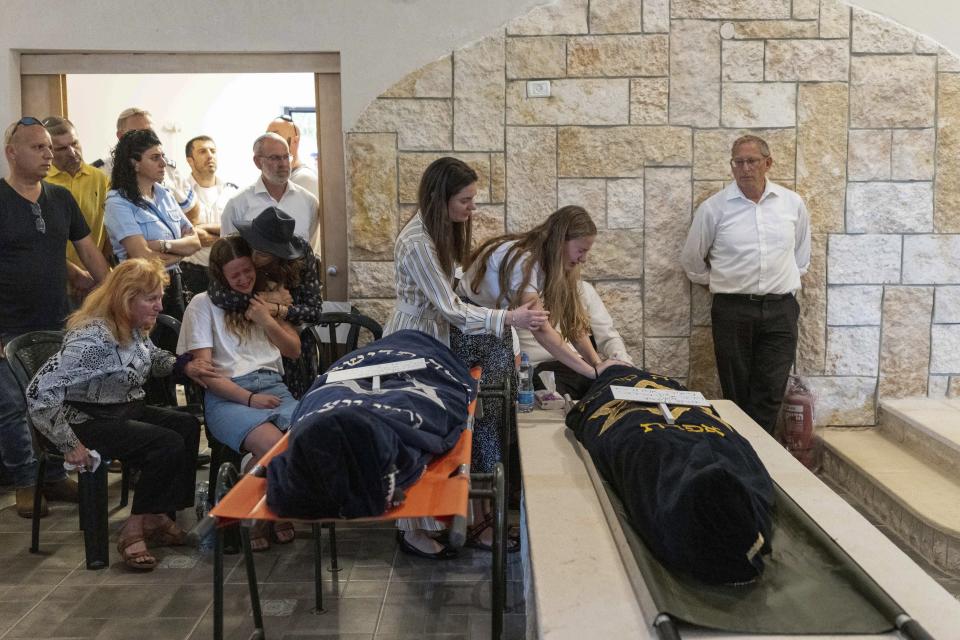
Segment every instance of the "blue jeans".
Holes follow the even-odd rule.
[[[26,420],[26,407],[23,394],[6,360],[0,360],[0,458],[14,482],[16,488],[30,487],[35,484],[38,463],[34,452],[30,428]],[[67,476],[61,464],[52,463],[47,465],[45,482],[53,482],[62,480]],[[5,342],[16,336],[3,336]]]

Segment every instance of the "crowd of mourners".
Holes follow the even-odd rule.
[[[247,470],[284,435],[298,400],[314,380],[297,378],[304,368],[289,366],[301,356],[301,327],[318,321],[322,312],[316,171],[298,157],[300,130],[287,115],[274,120],[253,143],[253,160],[261,176],[243,190],[217,176],[217,146],[208,135],[193,136],[184,149],[188,167],[180,171],[168,158],[147,111],[133,108],[118,114],[116,146],[105,160],[85,163],[75,126],[64,117],[20,118],[3,135],[9,174],[0,181],[0,340],[5,343],[35,330],[65,330],[62,349],[44,364],[23,394],[6,362],[0,363],[0,459],[16,490],[16,513],[32,518],[35,490],[43,493],[39,515],[47,514],[46,500],[77,501],[77,485],[58,464],[47,465],[47,477],[38,479],[30,425],[60,450],[66,462],[85,473],[102,457],[139,470],[129,517],[120,530],[116,546],[124,563],[133,570],[151,570],[157,563],[150,546],[183,544],[187,533],[177,524],[177,512],[193,505],[201,423],[192,414],[147,404],[144,386],[150,377],[172,375],[203,390],[204,419],[212,437],[246,456]],[[597,292],[581,279],[581,268],[596,241],[598,225],[582,206],[563,205],[534,228],[474,243],[471,220],[477,212],[479,175],[468,163],[440,156],[424,170],[417,193],[418,209],[401,230],[395,244],[396,304],[383,333],[413,328],[437,339],[467,366],[482,365],[481,384],[516,380],[519,350],[529,353],[535,366],[581,382],[597,378],[608,366],[633,363]],[[810,259],[807,213],[797,195],[763,178],[773,161],[765,141],[748,135],[734,142],[730,166],[736,181],[698,208],[681,261],[690,278],[714,291],[714,328],[723,390],[767,428],[771,406],[779,404],[796,341],[796,289]],[[472,471],[488,474],[500,462],[514,422],[493,402],[474,423]],[[454,557],[439,521],[427,518],[398,521],[398,544],[405,553],[435,559]],[[295,525],[283,521],[254,527],[250,542],[256,551],[294,540]],[[477,502],[466,544],[489,551],[493,536],[489,505]],[[158,348],[149,336],[161,313],[181,322],[175,353]]]

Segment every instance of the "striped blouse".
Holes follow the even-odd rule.
[[[403,329],[415,329],[426,333],[449,345],[449,325],[457,327],[466,334],[486,334],[503,335],[506,311],[481,307],[465,303],[453,291],[451,278],[445,275],[440,264],[434,243],[424,226],[421,214],[417,212],[398,235],[395,248],[396,282],[397,300],[394,312],[383,331],[385,335]]]

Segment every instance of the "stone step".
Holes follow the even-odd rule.
[[[887,526],[934,566],[952,575],[960,575],[960,477],[941,469],[919,454],[884,436],[880,429],[825,428],[821,430],[820,437],[823,443],[823,472],[854,497],[875,520]]]
[[[960,478],[960,399],[906,398],[881,400],[879,415],[880,430],[886,438],[907,448],[934,464],[943,472],[956,478]]]

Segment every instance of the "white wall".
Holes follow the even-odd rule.
[[[168,0],[162,4],[142,5],[123,0],[51,0],[41,5],[29,0],[2,0],[0,10],[0,123],[10,123],[20,115],[19,51],[275,52],[322,51],[341,53],[344,130],[350,128],[366,104],[406,73],[485,34],[545,0],[286,0],[281,3],[264,3],[257,0],[234,0],[230,2],[197,2],[193,0]],[[858,0],[857,5],[883,14],[937,40],[955,52],[960,52],[960,4],[954,0]],[[153,9],[152,14],[138,8],[146,6]]]
[[[72,75],[67,78],[67,93],[70,119],[77,126],[87,162],[103,157],[116,142],[116,115],[127,107],[138,106],[151,112],[157,132],[163,143],[165,152],[186,173],[190,172],[184,157],[185,142],[198,134],[210,135],[218,145],[219,177],[243,187],[257,179],[259,173],[252,161],[252,142],[285,107],[314,107],[314,82],[312,74],[255,74]],[[304,149],[300,156],[306,163],[308,150]]]

